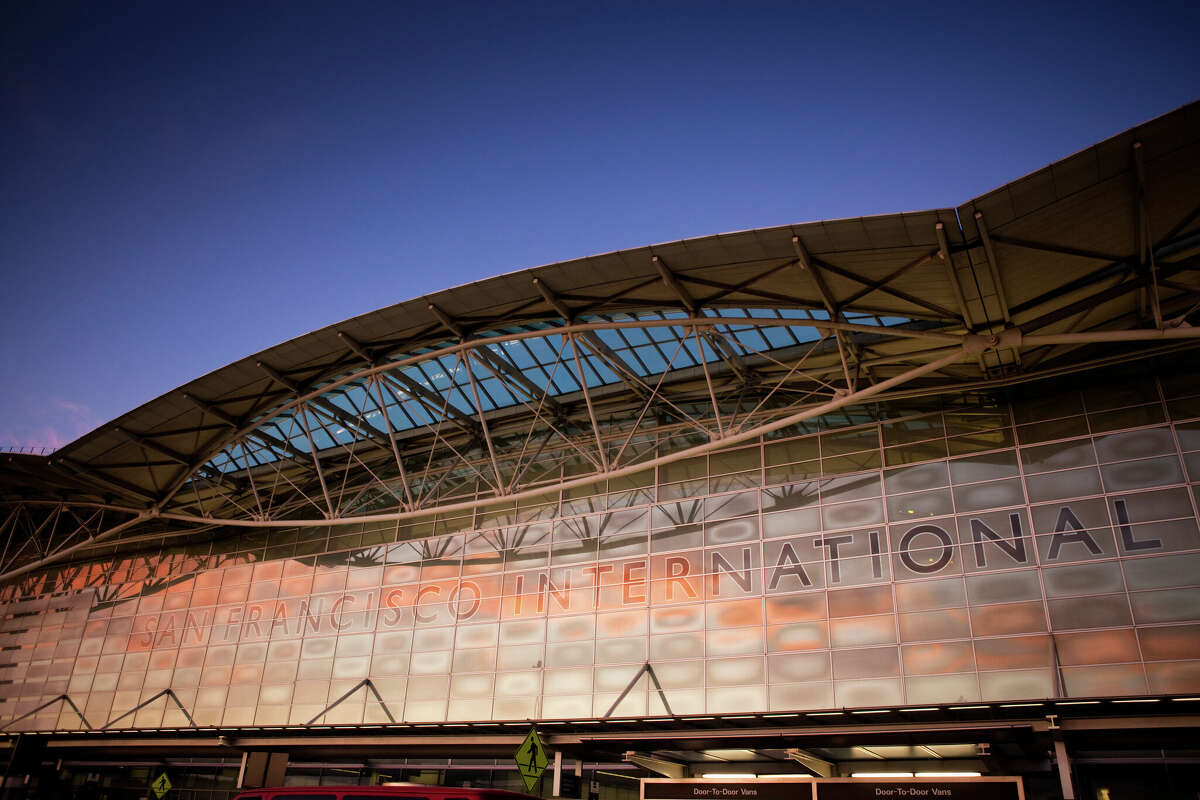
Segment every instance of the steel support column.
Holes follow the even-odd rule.
[[[1071,765],[1064,741],[1060,737],[1054,740],[1055,758],[1063,796],[1063,800],[1076,800],[1071,772]]]

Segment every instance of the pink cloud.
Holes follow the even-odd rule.
[[[14,450],[39,453],[56,450],[68,444],[96,427],[103,422],[87,405],[61,398],[50,398],[43,402],[36,402],[26,397],[24,418],[10,419],[0,424],[0,450]]]

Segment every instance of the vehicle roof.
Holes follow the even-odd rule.
[[[353,785],[331,786],[308,786],[268,787],[244,790],[234,797],[260,795],[268,793],[324,793],[353,791],[355,794],[389,796],[400,794],[425,795],[459,795],[485,793],[491,796],[507,798],[511,800],[518,798],[529,798],[533,796],[509,790],[486,787],[460,787],[414,784],[383,786],[357,786]]]

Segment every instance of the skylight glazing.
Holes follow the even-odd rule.
[[[699,334],[693,326],[660,324],[689,318],[682,310],[649,311],[583,316],[577,322],[594,326],[584,334],[566,335],[547,322],[516,326],[479,334],[482,339],[544,330],[544,335],[495,341],[453,354],[440,352],[456,343],[447,341],[414,351],[440,354],[337,385],[308,402],[261,421],[256,430],[220,452],[206,464],[210,471],[231,474],[285,459],[304,459],[332,448],[351,448],[368,441],[387,446],[391,435],[423,428],[438,432],[476,425],[480,415],[524,406],[533,410],[581,391],[581,382],[589,390],[617,385],[634,378],[652,386],[665,373],[714,364],[728,358],[748,358],[813,344],[823,337],[816,326],[830,317],[819,309],[711,308],[698,312],[707,317],[777,321],[763,326],[742,321],[712,326],[710,336]],[[909,319],[847,313],[847,322],[885,327],[910,323]],[[389,356],[397,360],[411,355],[394,353]],[[778,320],[795,320],[795,324],[777,324]],[[628,323],[648,323],[642,328]]]

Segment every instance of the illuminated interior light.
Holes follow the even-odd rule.
[[[728,779],[732,780],[739,779],[743,780],[748,779],[754,779],[758,777],[756,773],[705,773],[700,776],[704,779],[716,780],[717,779]]]
[[[934,771],[928,772],[919,772],[915,773],[915,777],[920,778],[940,778],[963,777],[980,777],[982,773],[973,771],[946,771],[944,772]]]
[[[915,776],[912,772],[854,772],[850,777],[857,778],[911,778]]]

